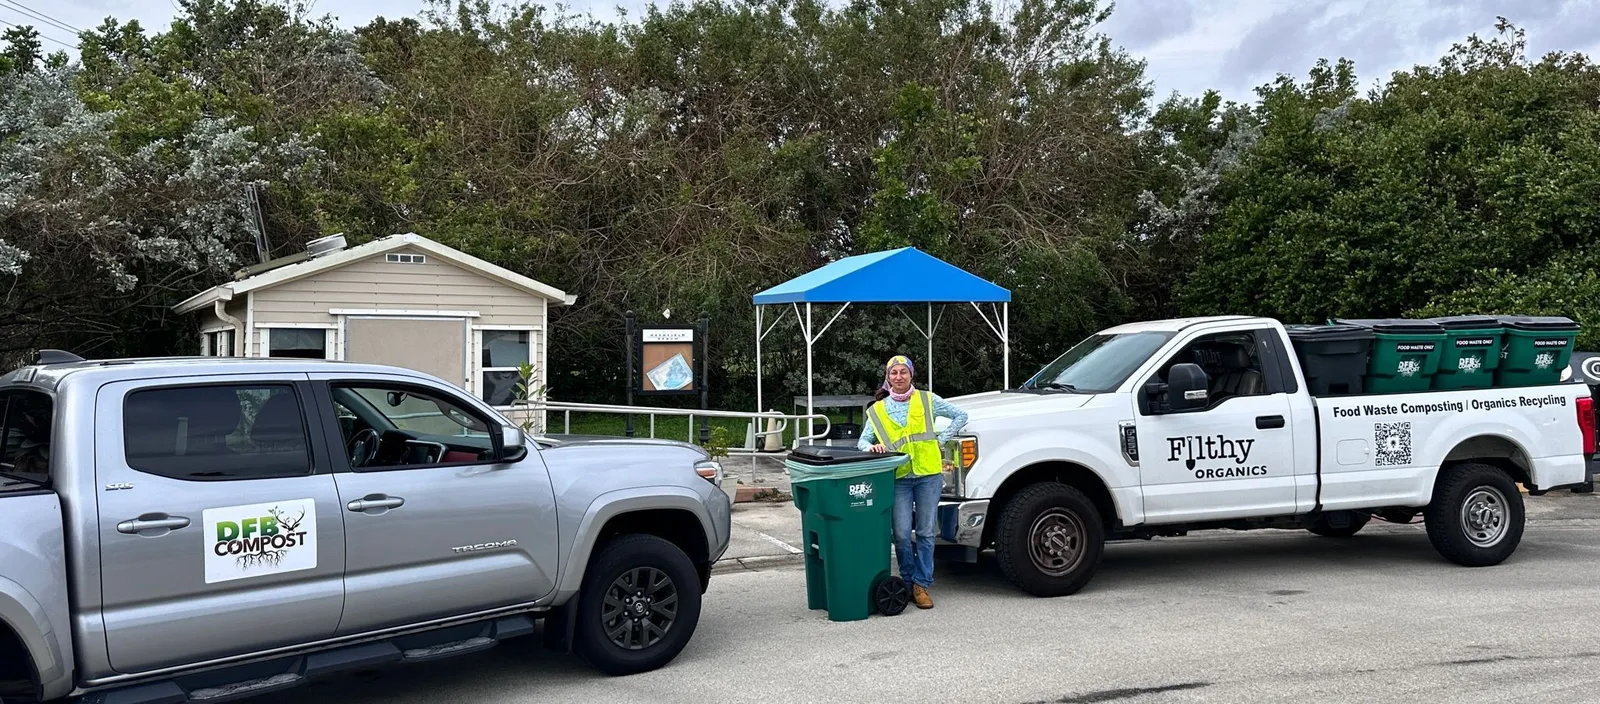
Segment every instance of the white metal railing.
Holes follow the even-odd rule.
[[[573,413],[595,413],[628,416],[644,416],[648,418],[648,437],[656,438],[656,416],[688,417],[687,441],[696,442],[699,429],[694,422],[696,418],[733,418],[746,420],[748,425],[741,445],[728,444],[729,455],[753,455],[771,452],[765,449],[766,437],[776,435],[781,439],[794,420],[802,424],[796,428],[805,427],[803,423],[809,419],[813,424],[813,435],[797,435],[792,446],[826,437],[831,430],[831,420],[825,413],[787,414],[776,411],[759,412],[707,410],[545,401],[532,401],[509,406],[496,406],[498,410],[515,420],[525,420],[518,415],[533,413],[543,416],[553,413],[560,413],[562,417],[561,427],[564,434],[571,434],[571,418]],[[545,427],[541,432],[552,433],[552,429]]]

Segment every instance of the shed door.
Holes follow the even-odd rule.
[[[346,360],[350,361],[390,365],[428,373],[462,388],[467,388],[466,344],[468,327],[464,318],[349,318],[346,324]]]

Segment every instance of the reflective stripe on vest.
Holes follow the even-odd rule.
[[[919,390],[913,390],[913,397],[909,402],[915,402],[920,399],[923,410],[923,430],[917,433],[895,438],[888,433],[884,423],[887,418],[887,411],[880,405],[867,414],[879,442],[892,452],[897,452],[908,443],[915,442],[935,441],[937,437],[933,430],[934,420],[931,396]],[[910,420],[908,412],[908,424]]]

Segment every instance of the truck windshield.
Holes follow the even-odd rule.
[[[1173,332],[1148,331],[1131,333],[1092,335],[1046,366],[1023,386],[1028,389],[1052,389],[1083,393],[1103,393],[1113,391],[1155,352],[1173,337]]]

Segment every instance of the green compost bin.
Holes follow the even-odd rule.
[[[1482,389],[1494,386],[1495,370],[1499,368],[1504,328],[1496,317],[1463,315],[1429,319],[1444,329],[1445,339],[1441,350],[1438,369],[1432,380],[1432,388],[1438,390]]]
[[[1379,319],[1375,320],[1334,320],[1333,324],[1352,325],[1372,329],[1374,336],[1364,386],[1365,392],[1380,393],[1407,392],[1428,390],[1438,369],[1445,333],[1439,324],[1425,320]]]
[[[881,454],[834,446],[801,446],[791,451],[784,464],[790,473],[793,502],[801,510],[808,609],[827,609],[831,621],[853,621],[867,618],[878,609],[877,591],[891,579],[892,520],[895,471],[910,460],[904,453]]]
[[[1568,366],[1580,327],[1577,323],[1567,317],[1545,317],[1503,316],[1498,318],[1505,331],[1505,339],[1496,376],[1496,385],[1509,387],[1541,385],[1558,383],[1563,369]]]

